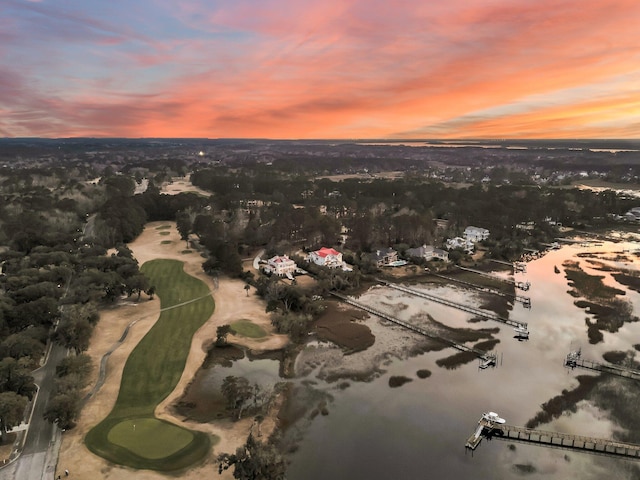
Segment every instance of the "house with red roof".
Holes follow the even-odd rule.
[[[337,251],[332,248],[323,247],[318,250],[308,254],[307,260],[314,263],[319,266],[336,267],[343,267],[343,262],[342,253]]]

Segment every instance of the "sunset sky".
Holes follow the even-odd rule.
[[[640,138],[640,0],[65,0],[0,0],[0,137],[62,137],[83,136],[116,137],[391,138]]]

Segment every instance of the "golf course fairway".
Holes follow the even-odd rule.
[[[111,413],[85,436],[85,443],[90,451],[112,462],[134,468],[168,471],[184,468],[202,459],[209,451],[211,444],[210,436],[202,432],[193,431],[154,417],[155,407],[174,390],[182,374],[190,348],[193,335],[210,317],[214,309],[214,302],[207,285],[198,279],[184,272],[182,261],[160,259],[146,262],[141,269],[156,288],[156,293],[161,302],[161,312],[158,320],[131,353],[124,367],[118,398]]]

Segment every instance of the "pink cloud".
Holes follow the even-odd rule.
[[[159,11],[173,14],[192,35],[181,37],[174,30],[156,38],[117,25],[112,17],[98,20],[81,13],[51,13],[58,22],[87,23],[78,33],[67,34],[54,29],[44,33],[71,43],[90,40],[87,57],[99,59],[94,68],[74,64],[74,58],[64,58],[65,70],[54,80],[37,71],[38,61],[24,69],[22,88],[14,70],[8,69],[4,110],[9,112],[36,111],[50,120],[50,127],[19,113],[0,119],[2,132],[29,132],[57,136],[56,131],[71,135],[94,131],[101,135],[128,136],[365,137],[398,136],[430,131],[443,136],[492,136],[496,135],[549,136],[561,131],[606,134],[607,124],[614,135],[637,123],[637,113],[625,108],[619,98],[637,105],[638,93],[631,85],[640,83],[638,33],[640,6],[637,1],[619,0],[614,9],[609,2],[568,0],[532,2],[527,0],[423,2],[404,0],[399,2],[330,0],[323,2],[276,0],[224,2],[217,10],[206,1],[156,2]],[[582,92],[571,103],[554,100],[560,91]],[[598,101],[588,98],[589,86],[596,84],[607,93]],[[625,85],[610,80],[627,73],[631,78]],[[596,126],[601,115],[609,121]],[[51,66],[61,61],[52,54]],[[31,5],[44,13],[45,5]]]

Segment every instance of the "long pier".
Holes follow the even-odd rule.
[[[506,279],[498,277],[482,271],[466,267],[458,266],[459,269],[477,274],[493,280],[498,281],[512,285],[517,288],[525,291],[529,290],[530,286],[531,286],[529,282],[525,282]]]
[[[515,321],[481,309],[459,303],[421,291],[400,285],[381,279],[376,279],[380,282],[391,288],[435,302],[461,310],[489,320],[500,322],[522,330],[527,330],[528,326],[527,323]]]
[[[516,295],[503,292],[494,288],[479,285],[452,277],[447,276],[440,274],[435,273],[431,273],[431,275],[448,281],[457,283],[476,290],[479,291],[496,295],[506,298],[512,299],[516,302],[520,303],[526,308],[531,308],[531,301],[530,297],[526,297],[521,295],[515,294]]]
[[[488,259],[492,262],[504,265],[510,266],[514,269],[514,273],[523,272],[521,273],[526,273],[526,263],[520,262],[509,262],[497,259]]]
[[[629,444],[612,440],[538,430],[504,424],[499,424],[486,419],[484,414],[479,422],[476,430],[466,442],[465,448],[475,450],[481,442],[482,438],[490,439],[495,438],[503,440],[523,442],[549,447],[583,452],[588,453],[635,460],[640,460],[640,445]]]
[[[557,241],[569,244],[576,244],[582,246],[582,247],[595,246],[601,245],[602,243],[597,240],[593,240],[587,239],[583,240],[579,240],[571,238],[561,237],[557,237],[556,239]]]
[[[574,233],[576,233],[593,237],[600,240],[604,240],[613,242],[618,243],[624,240],[623,238],[615,237],[608,235],[600,233],[595,232],[591,232],[580,230],[573,230]]]
[[[485,362],[489,366],[487,362],[496,362],[495,355],[490,354],[481,350],[466,346],[455,342],[449,339],[436,335],[420,327],[404,321],[386,313],[363,304],[343,295],[333,292],[329,292],[334,296],[347,303],[355,307],[377,316],[383,319],[419,334],[445,344],[459,351],[473,354]]]
[[[633,380],[640,381],[640,371],[626,367],[610,364],[601,363],[582,358],[580,349],[569,353],[565,359],[565,366],[569,368],[582,368],[605,373],[616,375],[624,378],[628,378]]]

